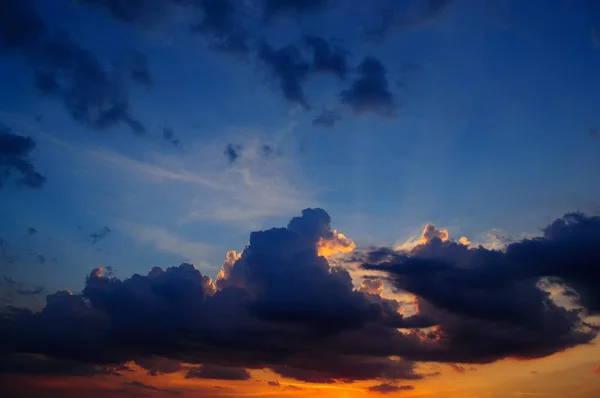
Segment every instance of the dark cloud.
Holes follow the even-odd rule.
[[[433,22],[440,18],[457,0],[412,0],[408,2],[409,8],[402,11],[391,9],[385,9],[381,11],[381,21],[378,27],[372,28],[364,28],[365,35],[371,39],[384,39],[393,29],[403,29],[416,28]]]
[[[292,103],[298,104],[307,109],[310,108],[305,98],[301,84],[306,78],[310,71],[310,66],[303,58],[301,53],[297,47],[292,45],[285,46],[279,49],[274,49],[264,42],[259,49],[258,58],[265,64],[269,70],[279,81],[281,90],[285,98]]]
[[[358,67],[358,72],[360,76],[353,82],[350,88],[341,92],[341,102],[351,108],[354,112],[359,114],[368,112],[387,116],[394,115],[396,108],[395,100],[393,95],[389,90],[389,83],[386,77],[386,69],[379,60],[372,57],[366,57]]]
[[[426,358],[430,354],[437,359],[458,362],[489,362],[502,357],[536,358],[592,341],[599,330],[583,322],[581,311],[558,306],[540,284],[546,277],[574,295],[576,303],[580,305],[590,314],[598,314],[600,309],[599,281],[600,277],[600,250],[596,242],[600,239],[600,217],[589,217],[573,212],[545,227],[543,237],[512,243],[503,251],[488,250],[482,247],[472,249],[453,241],[442,242],[439,237],[434,237],[427,243],[416,247],[409,253],[383,251],[378,265],[364,264],[363,268],[388,272],[390,280],[397,289],[415,294],[419,299],[421,312],[437,320],[437,331],[429,337],[435,341],[429,354],[421,353]]]
[[[114,72],[107,70],[95,55],[74,43],[68,36],[58,35],[40,45],[38,54],[39,58],[36,64],[36,86],[43,94],[59,98],[74,120],[88,127],[98,130],[104,130],[122,124],[128,125],[134,133],[141,134],[145,132],[144,126],[131,115],[129,102],[125,85]]]
[[[36,228],[31,227],[27,229],[28,236],[29,235],[34,235],[38,232]]]
[[[342,120],[342,117],[339,112],[332,110],[323,110],[313,121],[313,126],[318,127],[326,128],[330,128],[334,127],[337,122]]]
[[[155,267],[147,276],[136,275],[122,281],[98,269],[89,274],[81,296],[61,291],[47,296],[46,306],[40,313],[20,312],[5,314],[0,322],[9,332],[2,343],[15,352],[33,352],[96,364],[118,364],[132,360],[143,364],[145,358],[156,356],[182,362],[232,368],[270,368],[279,373],[303,380],[335,381],[373,378],[418,379],[411,361],[389,359],[390,351],[358,344],[354,339],[379,344],[382,335],[400,335],[395,328],[411,322],[400,315],[398,302],[368,296],[353,289],[348,271],[330,266],[325,258],[318,255],[317,243],[323,239],[333,239],[329,215],[321,209],[307,209],[284,228],[253,232],[248,246],[234,263],[227,278],[221,280],[218,291],[210,279],[188,264],[163,270]]]
[[[231,165],[233,163],[241,156],[241,150],[242,152],[243,148],[241,145],[228,143],[224,152],[224,154]]]
[[[17,185],[35,189],[40,188],[46,183],[46,178],[36,171],[31,159],[31,155],[36,146],[36,142],[31,138],[18,135],[12,133],[11,129],[0,124],[0,189],[8,181],[14,178]]]
[[[141,358],[135,360],[136,364],[143,368],[147,370],[149,375],[156,376],[162,374],[169,374],[179,372],[182,368],[181,364],[179,361],[157,356],[149,356],[151,357]]]
[[[249,380],[251,377],[250,373],[245,369],[211,365],[202,365],[202,366],[190,369],[186,375],[186,378],[208,379],[219,380]]]
[[[326,8],[326,6],[335,4],[332,0],[264,0],[264,6],[263,17],[264,21],[268,21],[274,17],[280,15],[288,15],[292,16],[305,13],[310,13],[320,11]]]
[[[107,237],[112,231],[111,229],[106,226],[101,229],[90,234],[89,237],[91,239],[92,243],[96,243],[101,240]]]
[[[113,17],[123,22],[140,26],[146,28],[154,28],[163,24],[173,12],[182,10],[194,20],[190,27],[190,31],[200,34],[206,39],[210,47],[217,50],[240,53],[247,53],[248,49],[246,32],[234,18],[237,12],[236,2],[229,0],[156,0],[134,1],[104,0],[78,0],[81,2],[106,11]]]
[[[592,341],[599,329],[584,322],[585,311],[560,308],[539,285],[541,277],[552,278],[576,294],[576,299],[590,314],[597,310],[600,219],[570,214],[545,228],[543,237],[510,244],[505,253],[481,248],[473,249],[449,240],[443,243],[437,236],[408,253],[385,249],[366,253],[363,268],[386,273],[388,280],[396,289],[415,294],[420,312],[411,316],[401,315],[401,303],[377,295],[378,285],[366,292],[354,288],[348,270],[330,265],[317,251],[323,241],[335,239],[329,215],[323,209],[306,209],[285,227],[253,232],[243,252],[230,258],[217,286],[189,263],[166,269],[154,268],[146,275],[135,275],[123,281],[97,268],[91,272],[80,295],[62,291],[47,296],[45,308],[37,313],[14,308],[0,316],[0,327],[4,332],[0,347],[4,352],[31,353],[105,366],[135,361],[155,373],[175,371],[181,362],[201,365],[191,375],[214,374],[226,369],[269,369],[283,376],[309,382],[327,383],[377,379],[389,384],[426,377],[415,372],[414,361],[434,361],[452,363],[484,363],[506,358],[538,358]],[[168,358],[169,363],[158,365],[155,358]]]
[[[409,391],[414,389],[414,386],[408,385],[402,385],[398,386],[385,383],[382,383],[382,384],[374,386],[369,387],[368,390],[374,392],[382,393],[384,394],[402,391]]]
[[[45,32],[46,28],[44,22],[40,16],[35,10],[34,0],[3,0],[0,4],[0,50],[14,50],[19,51],[35,44],[38,40]]]
[[[332,73],[341,79],[345,78],[348,71],[347,58],[349,54],[348,52],[338,47],[333,47],[324,39],[319,37],[309,36],[306,40],[307,45],[312,49],[313,53],[312,72],[319,73]]]
[[[90,376],[102,374],[115,374],[116,372],[106,368],[69,360],[48,358],[43,356],[30,354],[10,354],[6,355],[0,354],[0,375],[5,373],[44,376]]]
[[[108,70],[94,54],[73,42],[69,36],[62,32],[50,33],[38,12],[33,1],[5,0],[0,7],[0,13],[5,21],[0,20],[1,49],[20,53],[34,70],[34,83],[43,94],[59,99],[74,120],[93,129],[102,130],[121,124],[129,126],[132,131],[139,134],[144,132],[144,126],[131,115],[126,84],[119,77],[120,71]],[[135,81],[147,84],[150,80],[145,59],[135,55],[129,73]]]

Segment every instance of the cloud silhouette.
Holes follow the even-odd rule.
[[[395,114],[396,106],[395,100],[393,95],[389,90],[389,83],[386,77],[386,70],[382,63],[378,59],[371,57],[365,57],[358,67],[359,77],[352,84],[350,88],[342,91],[340,97],[343,104],[349,106],[356,114],[369,113],[373,113],[385,116],[391,116]]]
[[[408,385],[402,385],[398,386],[390,384],[384,383],[378,385],[369,387],[368,390],[374,392],[376,392],[384,394],[396,392],[401,391],[409,391],[414,389],[414,386]]]
[[[128,125],[133,132],[140,134],[145,131],[143,124],[132,116],[126,85],[115,76],[119,75],[104,67],[103,63],[91,52],[77,44],[64,32],[51,32],[36,9],[35,2],[28,0],[4,0],[0,6],[0,41],[0,50],[22,55],[24,59],[34,71],[34,84],[42,94],[59,99],[73,119],[86,126],[98,130],[104,130],[122,124]],[[146,85],[152,84],[145,58],[140,54],[136,54],[126,68],[134,81]]]
[[[337,241],[341,237],[332,229],[330,216],[322,209],[306,209],[285,227],[253,232],[242,254],[230,253],[216,284],[190,264],[165,269],[153,268],[149,273],[122,280],[97,268],[90,273],[81,294],[58,292],[47,296],[45,308],[38,313],[12,308],[0,318],[0,326],[6,331],[1,347],[11,353],[35,353],[97,365],[118,365],[132,360],[159,371],[152,357],[199,365],[190,377],[221,368],[249,369],[266,368],[284,376],[310,382],[327,383],[378,378],[388,384],[395,380],[411,380],[426,377],[416,372],[413,361],[432,361],[452,363],[485,363],[511,357],[526,359],[546,356],[593,340],[599,329],[585,322],[583,310],[560,308],[540,286],[541,277],[558,278],[565,289],[576,291],[576,301],[590,313],[597,312],[599,248],[600,218],[570,214],[546,227],[544,237],[512,243],[505,252],[466,247],[460,243],[435,237],[406,253],[384,248],[354,255],[354,260],[364,258],[363,269],[382,271],[394,288],[416,295],[419,312],[408,317],[401,314],[402,304],[375,294],[382,288],[378,282],[355,289],[347,270],[330,264],[319,252],[324,241]]]
[[[309,74],[310,66],[303,58],[301,53],[296,46],[290,45],[277,49],[273,48],[264,42],[259,49],[258,57],[267,67],[270,72],[279,80],[280,88],[285,98],[292,103],[300,105],[306,109],[310,108],[305,98],[301,84]]]
[[[251,377],[250,373],[245,369],[211,365],[204,365],[189,370],[185,377],[188,378],[221,380],[249,380]]]
[[[37,172],[31,160],[31,155],[36,146],[36,142],[31,138],[18,135],[12,133],[11,129],[0,124],[0,188],[2,188],[7,181],[14,180],[16,184],[23,187],[36,189],[40,188],[46,183],[46,177]]]

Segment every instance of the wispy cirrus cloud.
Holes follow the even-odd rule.
[[[266,218],[287,215],[300,208],[315,204],[316,191],[306,187],[292,159],[281,153],[268,157],[252,155],[261,153],[266,144],[252,136],[244,138],[244,155],[230,168],[222,154],[222,146],[217,144],[197,147],[186,152],[167,156],[148,150],[143,157],[133,157],[102,147],[94,146],[86,147],[66,141],[45,133],[37,133],[41,139],[53,144],[56,150],[67,152],[65,161],[74,163],[70,170],[75,170],[75,178],[84,178],[89,181],[99,179],[104,191],[113,192],[122,197],[124,204],[134,212],[146,206],[154,206],[159,197],[164,211],[169,211],[173,219],[177,219],[182,223],[209,221],[219,223],[236,224],[242,227],[253,227]],[[123,190],[123,185],[135,189]],[[126,195],[138,195],[133,198]]]

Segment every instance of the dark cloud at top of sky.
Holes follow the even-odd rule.
[[[320,11],[331,5],[334,5],[335,2],[331,0],[264,0],[263,20],[268,21],[274,17],[280,15],[287,15],[294,16],[305,13],[310,13]]]
[[[221,366],[209,365],[202,365],[202,366],[193,368],[188,371],[185,377],[188,378],[221,380],[249,380],[251,377],[250,373],[245,369],[241,368],[233,368]]]
[[[12,133],[11,129],[0,124],[0,189],[9,180],[16,175],[16,183],[21,186],[29,188],[40,188],[46,183],[46,178],[37,172],[31,160],[31,155],[36,146],[36,142],[31,138],[18,135]]]
[[[371,39],[383,39],[394,29],[401,29],[414,28],[422,26],[432,22],[440,18],[447,9],[457,1],[455,0],[424,0],[420,1],[409,1],[407,9],[401,10],[390,9],[388,8],[380,11],[381,19],[379,26],[374,28],[370,27],[364,27],[363,30],[367,37]]]
[[[92,243],[96,243],[101,240],[107,237],[112,231],[111,229],[106,226],[101,229],[90,234],[89,235],[90,240],[91,239]]]
[[[35,10],[34,0],[3,0],[0,4],[0,50],[13,50],[20,51],[22,48],[34,45],[45,32],[46,28],[45,24],[41,17]]]
[[[332,73],[341,79],[345,78],[348,71],[347,58],[349,54],[348,52],[337,47],[333,47],[323,38],[312,36],[308,36],[306,40],[307,45],[312,49],[313,53],[312,71],[315,72],[328,73]]]
[[[61,101],[73,119],[82,124],[97,130],[103,130],[121,124],[129,126],[136,134],[145,132],[144,126],[131,115],[126,85],[114,71],[107,70],[99,59],[89,51],[74,43],[68,35],[60,32],[51,32],[38,12],[33,1],[5,0],[0,6],[0,18],[7,19],[0,24],[0,50],[20,53],[35,71],[34,78],[35,85],[43,94],[57,98]],[[134,81],[147,85],[151,80],[143,57],[135,57],[129,73]]]
[[[340,95],[342,103],[350,107],[356,113],[365,113],[369,112],[386,116],[390,116],[394,114],[396,109],[396,103],[393,95],[389,90],[389,83],[386,77],[386,70],[382,63],[378,59],[371,57],[366,57],[358,67],[359,77],[352,84],[350,88],[342,91]]]
[[[301,83],[306,79],[310,70],[310,66],[303,58],[301,53],[296,46],[291,45],[285,46],[279,49],[275,49],[264,42],[259,49],[259,58],[268,68],[279,81],[281,90],[285,98],[292,103],[300,105],[306,109],[310,108],[305,98]]]
[[[342,120],[342,116],[338,111],[334,110],[330,110],[324,109],[313,121],[313,126],[317,127],[326,128],[333,128],[337,122]]]
[[[222,51],[244,53],[249,50],[245,30],[234,18],[236,14],[236,2],[231,0],[156,0],[134,1],[96,0],[78,0],[81,2],[106,11],[113,17],[123,22],[137,25],[147,28],[154,27],[164,22],[169,15],[176,9],[185,9],[187,14],[191,16],[194,21],[190,27],[190,31],[200,34],[206,38],[210,47]]]
[[[70,360],[46,358],[42,356],[29,354],[13,354],[11,355],[0,355],[0,374],[10,373],[15,374],[43,376],[90,376],[100,374],[116,374],[105,368]]]

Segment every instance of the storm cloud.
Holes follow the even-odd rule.
[[[600,219],[571,213],[547,227],[543,237],[511,244],[505,252],[467,247],[451,240],[443,242],[436,236],[407,253],[384,248],[352,257],[369,259],[362,268],[382,272],[396,289],[415,295],[419,309],[417,314],[404,317],[402,303],[381,297],[382,282],[374,279],[355,289],[347,269],[331,265],[319,251],[346,237],[331,229],[331,219],[323,209],[306,209],[285,227],[251,233],[249,243],[241,254],[230,252],[216,283],[189,264],[163,269],[155,267],[147,274],[121,280],[96,268],[88,275],[82,294],[59,292],[48,295],[45,308],[38,313],[13,308],[2,315],[3,350],[17,354],[25,352],[104,366],[121,364],[132,360],[157,373],[176,370],[179,362],[199,365],[187,377],[223,377],[222,369],[232,370],[229,377],[241,377],[247,369],[268,368],[284,376],[310,382],[330,383],[357,380],[415,380],[426,376],[415,372],[414,361],[432,361],[454,363],[486,363],[509,357],[538,358],[592,341],[599,329],[585,322],[583,310],[561,308],[539,284],[541,277],[561,278],[553,282],[577,293],[576,302],[591,313],[597,311],[598,273]],[[166,358],[159,363],[147,358]]]

